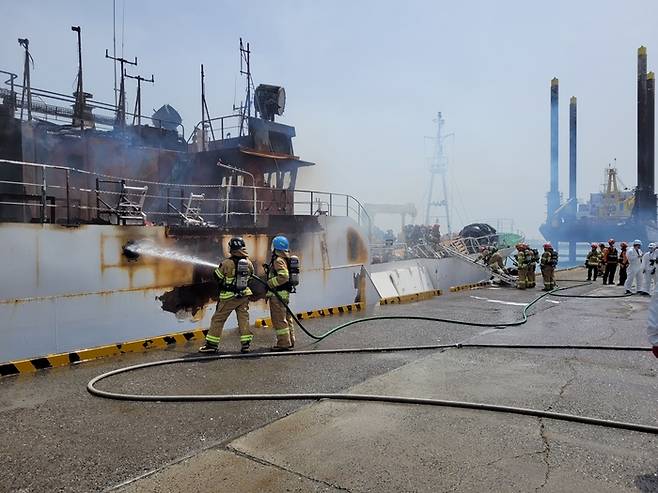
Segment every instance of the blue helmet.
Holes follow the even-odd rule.
[[[272,250],[276,250],[287,251],[289,248],[289,242],[287,238],[284,236],[280,235],[273,238],[271,246]]]

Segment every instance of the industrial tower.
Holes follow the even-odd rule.
[[[425,219],[425,224],[431,224],[430,218],[445,218],[445,223],[448,234],[451,234],[450,215],[447,192],[447,166],[448,162],[447,157],[444,152],[443,144],[444,140],[452,134],[447,135],[443,135],[443,127],[444,121],[442,117],[442,113],[438,111],[436,120],[437,124],[437,130],[434,153],[430,165],[430,181]],[[442,200],[434,200],[434,182],[437,175],[441,177],[442,183]],[[444,207],[444,215],[432,215],[431,213],[433,208],[438,208]]]

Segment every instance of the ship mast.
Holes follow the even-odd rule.
[[[21,109],[20,118],[23,119],[23,111],[25,107],[25,100],[27,95],[27,117],[30,122],[32,118],[32,97],[30,77],[30,65],[35,63],[29,51],[29,39],[25,38],[19,38],[18,41],[19,45],[23,47],[25,51],[22,94],[21,99]]]
[[[135,76],[132,76],[126,73],[124,77],[137,80],[137,90],[135,104],[135,108],[133,116],[133,127],[137,122],[137,126],[141,126],[141,82],[154,83],[154,77],[152,73],[150,80],[139,75]]]
[[[443,143],[445,139],[454,134],[443,135],[443,125],[445,121],[442,117],[442,113],[438,111],[436,120],[437,124],[437,130],[434,155],[430,167],[430,183],[425,218],[425,224],[429,225],[431,220],[431,211],[433,207],[443,207],[445,214],[447,233],[451,235],[450,212],[447,194],[447,158],[444,153]],[[443,196],[441,200],[434,200],[434,182],[437,175],[441,177],[442,181],[442,194]]]
[[[124,64],[137,66],[137,57],[134,58],[134,62],[121,57],[110,56],[107,48],[106,51],[105,58],[120,62],[120,80],[119,99],[116,111],[115,122],[115,128],[121,129],[125,127],[126,103],[125,98],[125,73]]]

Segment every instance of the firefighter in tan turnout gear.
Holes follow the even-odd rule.
[[[525,250],[525,245],[521,243],[516,245],[517,252],[515,255],[516,264],[517,264],[518,274],[517,289],[526,289],[527,285],[527,264]]]
[[[248,282],[254,271],[253,263],[249,260],[244,240],[238,236],[229,240],[230,257],[224,260],[214,272],[215,276],[218,281],[220,290],[219,299],[216,310],[211,320],[210,327],[206,337],[205,345],[199,348],[199,352],[217,352],[222,334],[224,325],[231,313],[235,310],[238,323],[241,345],[241,353],[249,352],[253,335],[249,326],[249,296],[253,294],[248,286]]]
[[[554,273],[558,260],[558,252],[554,250],[551,243],[546,243],[544,246],[544,251],[540,260],[540,265],[544,286],[543,291],[549,291],[556,288]]]
[[[266,268],[268,280],[267,284],[270,290],[267,295],[269,300],[271,320],[276,333],[276,344],[272,347],[272,351],[286,351],[292,349],[295,343],[295,337],[292,317],[286,312],[291,292],[294,292],[299,280],[299,261],[296,256],[290,255],[288,238],[281,236],[276,236],[272,242],[272,257],[270,263]]]
[[[525,249],[526,261],[527,268],[526,273],[526,288],[534,288],[536,285],[536,274],[535,276],[536,266],[537,262],[540,260],[538,251],[535,249],[531,249],[528,244],[524,244]]]

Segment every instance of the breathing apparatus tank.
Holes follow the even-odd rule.
[[[249,263],[246,259],[242,258],[236,263],[235,286],[237,291],[241,291],[245,290],[248,286],[248,282],[250,277],[249,268]]]
[[[298,256],[293,255],[289,257],[289,284],[293,289],[299,285],[300,264]]]

